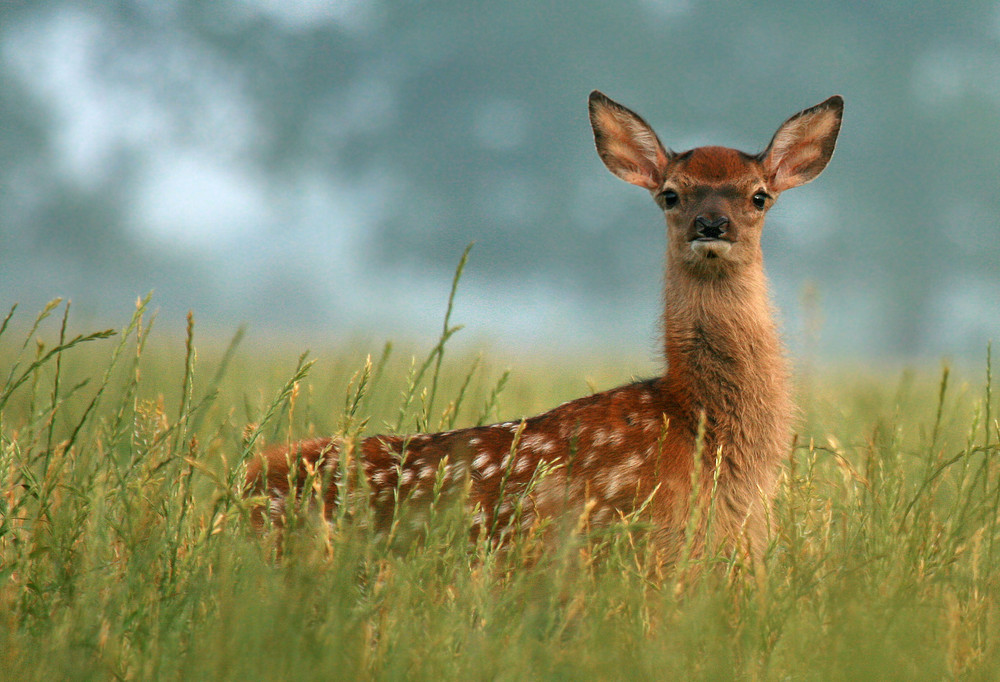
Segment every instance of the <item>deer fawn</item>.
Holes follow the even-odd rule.
[[[589,527],[599,527],[640,509],[650,523],[652,540],[661,564],[676,559],[695,505],[712,505],[711,538],[705,521],[695,531],[698,552],[710,544],[759,556],[767,541],[771,501],[782,458],[789,447],[793,410],[787,369],[769,300],[760,241],[765,215],[781,192],[815,179],[831,159],[841,122],[844,101],[837,95],[786,120],[762,153],[754,155],[712,145],[676,154],[664,146],[644,119],[595,90],[588,103],[598,154],[613,175],[649,191],[666,216],[667,241],[663,323],[666,370],[664,375],[575,400],[526,420],[431,434],[367,437],[359,447],[333,439],[318,439],[268,451],[249,462],[246,490],[269,498],[267,514],[280,526],[290,488],[312,471],[327,516],[337,505],[338,490],[346,489],[340,459],[355,459],[368,484],[376,524],[386,529],[400,500],[415,508],[428,504],[434,484],[453,491],[466,489],[478,528],[499,543],[509,534],[562,514],[585,515]],[[254,525],[262,526],[266,511],[261,506],[254,511]]]

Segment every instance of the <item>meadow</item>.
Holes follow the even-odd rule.
[[[627,518],[599,534],[577,519],[561,519],[559,549],[542,552],[530,536],[502,551],[468,539],[471,518],[459,505],[435,507],[422,540],[390,548],[370,531],[365,503],[346,504],[327,525],[308,507],[296,508],[289,532],[254,534],[240,487],[246,459],[265,445],[321,434],[359,435],[463,426],[531,415],[572,398],[628,381],[630,370],[612,358],[589,359],[586,370],[567,359],[528,358],[505,367],[485,353],[449,351],[455,329],[446,318],[439,344],[415,353],[386,346],[319,349],[309,357],[292,344],[268,350],[201,338],[192,320],[185,334],[157,333],[146,299],[117,331],[78,331],[69,305],[55,302],[39,314],[13,310],[0,327],[0,663],[1,679],[724,679],[995,679],[1000,673],[1000,528],[1000,435],[987,348],[977,370],[938,367],[889,370],[829,369],[815,359],[799,367],[798,398],[802,414],[776,499],[773,537],[763,562],[752,566],[733,556],[686,558],[667,572],[650,571],[641,518]]]

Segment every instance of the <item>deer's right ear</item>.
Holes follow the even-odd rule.
[[[653,130],[640,116],[596,90],[589,95],[589,113],[597,150],[603,162],[612,173],[625,181],[652,191],[659,189],[662,184],[672,153],[663,146]]]

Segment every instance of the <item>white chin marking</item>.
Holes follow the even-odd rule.
[[[732,246],[731,242],[723,240],[713,240],[709,241],[696,240],[691,242],[691,250],[696,254],[706,259],[721,258],[725,258],[728,254]]]

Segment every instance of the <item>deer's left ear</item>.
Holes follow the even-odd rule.
[[[770,187],[774,192],[780,192],[811,181],[823,171],[832,156],[841,125],[844,104],[842,96],[836,95],[789,118],[777,131],[767,149],[760,155]]]
[[[659,189],[663,182],[671,154],[662,144],[653,130],[640,116],[596,90],[591,93],[589,100],[589,112],[598,153],[608,169],[614,174],[625,181],[652,191]]]

